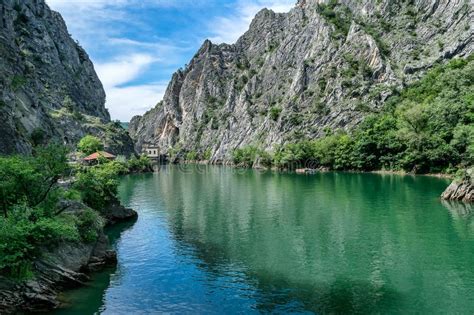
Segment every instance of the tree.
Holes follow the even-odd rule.
[[[80,172],[76,177],[76,181],[74,187],[81,192],[82,199],[85,204],[96,210],[101,211],[105,208],[106,204],[116,198],[118,185],[118,175],[124,172],[124,166],[116,161],[102,164],[87,168],[84,172]]]
[[[89,155],[98,151],[100,151],[104,149],[104,147],[100,139],[94,136],[88,135],[81,139],[78,145],[78,150],[86,155]]]
[[[14,205],[21,201],[28,207],[36,207],[47,202],[49,198],[53,198],[55,192],[58,188],[56,184],[59,178],[67,171],[68,167],[66,154],[67,150],[63,147],[58,145],[50,145],[46,147],[37,149],[33,157],[24,157],[16,156],[0,158],[0,206],[3,212],[4,217],[8,217],[8,210]]]

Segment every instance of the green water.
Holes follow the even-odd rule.
[[[119,267],[95,275],[94,279],[88,287],[69,292],[63,298],[71,304],[57,314],[145,314],[164,313],[187,314],[282,313],[445,313],[474,314],[474,222],[469,209],[458,204],[442,204],[438,197],[449,181],[430,177],[364,174],[325,173],[306,176],[252,171],[237,171],[229,168],[188,166],[164,168],[159,174],[136,175],[123,178],[120,189],[120,196],[123,203],[136,209],[140,216],[137,223],[110,231],[119,259]]]

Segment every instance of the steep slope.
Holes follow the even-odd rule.
[[[43,0],[1,0],[0,5],[1,20],[0,37],[0,116],[2,120],[0,127],[0,154],[19,153],[29,153],[33,145],[51,138],[72,146],[84,135],[88,133],[96,134],[102,137],[115,153],[130,154],[133,150],[133,144],[126,132],[117,125],[110,122],[110,116],[105,106],[105,93],[87,53],[72,39],[60,14],[50,10]]]
[[[252,144],[269,151],[275,145],[294,141],[303,138],[320,137],[326,128],[351,130],[369,113],[379,111],[385,100],[397,90],[416,80],[434,64],[456,57],[469,56],[474,49],[473,38],[473,3],[468,0],[449,1],[445,0],[387,1],[371,0],[349,1],[300,0],[288,14],[278,14],[266,9],[258,13],[247,32],[233,45],[216,45],[207,40],[188,65],[174,74],[162,102],[141,117],[134,117],[128,129],[139,151],[143,145],[158,145],[163,154],[195,151],[202,156],[210,150],[212,163],[228,160],[233,149]]]

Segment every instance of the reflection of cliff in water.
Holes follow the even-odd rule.
[[[303,309],[320,312],[365,312],[384,309],[383,305],[396,305],[395,300],[401,301],[404,297],[391,282],[391,277],[400,277],[399,273],[417,286],[428,290],[432,279],[418,273],[420,265],[412,261],[413,257],[432,255],[431,248],[445,241],[441,235],[423,238],[418,236],[424,233],[424,218],[417,209],[417,204],[432,203],[434,211],[429,215],[438,220],[447,220],[446,215],[436,198],[427,197],[426,191],[442,190],[444,184],[425,177],[407,177],[384,175],[327,173],[310,176],[264,173],[249,171],[234,174],[232,170],[224,168],[211,168],[199,175],[190,171],[169,172],[166,176],[156,176],[154,180],[169,213],[169,225],[179,248],[191,245],[195,256],[203,263],[199,266],[212,273],[225,273],[229,265],[236,266],[246,275],[247,281],[262,293],[257,298],[260,309],[270,312],[273,308],[293,303],[302,304]],[[451,246],[467,246],[454,241],[450,246],[440,247],[436,256],[445,263],[455,265],[456,257],[451,254]],[[458,238],[464,238],[469,231],[458,229]],[[462,270],[458,270],[460,280]]]
[[[62,305],[61,308],[50,313],[54,315],[59,315],[63,314],[72,315],[80,315],[89,314],[92,310],[103,311],[105,293],[111,282],[112,277],[117,273],[117,267],[108,267],[98,272],[94,272],[91,276],[91,279],[82,287],[64,292],[60,297]],[[112,248],[115,248],[117,241],[120,239],[121,235],[131,228],[135,222],[129,222],[131,221],[117,224],[106,228],[106,233],[109,239]],[[87,301],[87,303],[82,303],[82,301]]]
[[[447,208],[454,218],[455,217],[467,218],[472,216],[474,212],[474,204],[467,203],[458,201],[454,201],[442,200],[442,204]]]

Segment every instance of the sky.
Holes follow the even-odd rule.
[[[87,51],[104,86],[107,96],[106,106],[114,120],[129,121],[133,116],[142,114],[157,104],[162,99],[173,72],[187,64],[201,46],[205,39],[209,39],[214,43],[233,43],[245,32],[256,13],[263,8],[268,8],[278,12],[288,12],[295,4],[297,0],[45,0],[51,8],[61,13],[68,27],[69,32]]]

